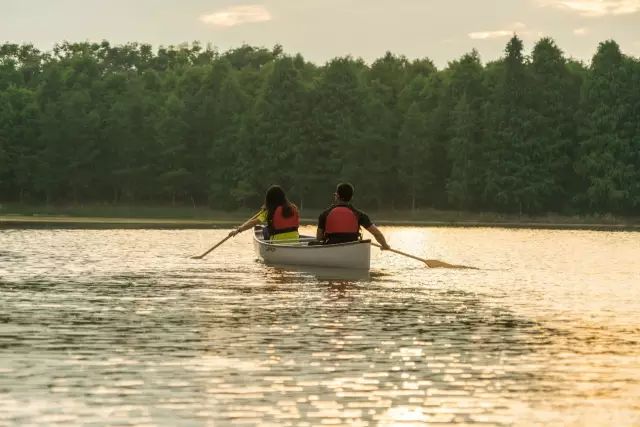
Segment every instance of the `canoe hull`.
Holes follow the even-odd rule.
[[[337,268],[369,270],[370,266],[370,241],[355,242],[335,245],[324,245],[310,246],[304,243],[298,244],[276,244],[261,240],[257,234],[254,238],[254,246],[257,256],[267,264]]]

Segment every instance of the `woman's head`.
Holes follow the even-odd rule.
[[[287,199],[284,191],[281,187],[277,185],[273,185],[267,190],[265,198],[265,207],[269,210],[274,209],[279,206],[281,206],[287,203]]]
[[[286,217],[290,217],[293,213],[292,204],[288,201],[284,191],[281,187],[277,185],[273,185],[267,190],[265,198],[265,207],[267,210],[269,218],[273,217],[273,214],[278,207],[283,206],[283,215]]]

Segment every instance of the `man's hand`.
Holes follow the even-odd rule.
[[[239,228],[237,228],[235,229],[230,231],[228,235],[228,237],[235,237],[238,233],[239,235]]]
[[[392,248],[387,244],[385,243],[381,245],[381,249],[382,251],[389,250]]]

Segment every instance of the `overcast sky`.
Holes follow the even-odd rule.
[[[301,53],[309,60],[320,64],[333,57],[349,54],[370,61],[382,55],[388,50],[411,58],[430,57],[440,67],[476,47],[484,61],[498,59],[509,37],[514,31],[524,39],[528,52],[536,40],[543,36],[552,36],[567,55],[589,61],[599,41],[614,38],[628,55],[640,56],[640,0],[264,0],[234,1],[224,0],[4,0],[1,5],[0,24],[0,41],[30,42],[47,51],[58,41],[98,41],[105,39],[117,44],[132,41],[151,43],[155,46],[198,40],[205,44],[209,43],[223,50],[246,43],[266,47],[281,43],[287,53]]]

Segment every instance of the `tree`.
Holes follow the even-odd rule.
[[[425,190],[432,183],[432,172],[427,166],[430,161],[430,155],[428,135],[425,126],[425,117],[418,104],[414,102],[409,108],[405,116],[405,119],[398,138],[400,150],[399,156],[401,167],[399,171],[400,176],[400,180],[408,191],[411,209],[415,210],[420,199]]]
[[[529,212],[537,210],[540,205],[540,193],[546,184],[545,177],[538,176],[532,155],[535,131],[530,106],[531,81],[523,53],[523,42],[515,35],[509,42],[505,50],[505,57],[498,71],[497,86],[488,106],[488,119],[490,130],[488,134],[487,153],[487,170],[484,193],[485,202],[505,210],[519,212]],[[542,182],[536,181],[542,178]]]
[[[188,126],[182,119],[185,113],[185,105],[177,96],[171,95],[167,100],[161,113],[158,124],[159,156],[156,166],[161,190],[160,196],[170,198],[172,205],[179,199],[193,201],[192,195],[189,191],[192,178],[192,172],[186,168],[185,162],[187,147],[186,141],[188,130]]]
[[[280,45],[267,49],[244,45],[223,53],[197,42],[155,49],[146,44],[60,43],[50,52],[41,52],[31,45],[0,44],[0,201],[61,203],[74,202],[207,204],[217,209],[259,205],[269,184],[280,183],[301,207],[324,208],[337,181],[351,181],[358,189],[357,203],[363,207],[383,209],[432,207],[535,213],[548,211],[638,213],[640,206],[640,61],[624,55],[615,41],[602,42],[589,67],[567,58],[552,39],[539,39],[529,58],[524,55],[523,42],[516,35],[507,44],[503,58],[484,64],[473,50],[438,70],[428,58],[412,60],[388,52],[370,65],[352,57],[335,58],[319,68],[299,54],[288,56]]]
[[[275,61],[261,90],[249,120],[250,125],[242,134],[240,155],[241,159],[238,176],[241,188],[251,188],[257,197],[263,193],[269,185],[278,183],[286,188],[291,188],[295,183],[297,153],[306,136],[309,125],[309,113],[306,108],[309,105],[307,101],[308,92],[291,57],[282,57]]]
[[[451,120],[452,126],[451,139],[447,147],[447,156],[451,163],[451,171],[447,184],[448,199],[455,207],[470,209],[481,206],[481,195],[485,184],[484,179],[484,172],[486,168],[486,159],[484,155],[484,138],[485,134],[483,110],[487,93],[484,83],[484,71],[477,51],[465,55],[458,61],[450,63],[448,69],[448,94],[455,106],[452,112]]]
[[[38,152],[38,113],[34,92],[26,88],[12,86],[0,93],[0,188],[5,196],[23,202],[32,195],[32,171],[36,166],[36,160]]]
[[[637,62],[623,55],[617,43],[608,40],[600,45],[591,65],[590,72],[584,84],[582,100],[582,123],[580,135],[580,156],[576,166],[579,174],[585,181],[586,193],[579,199],[591,209],[603,212],[637,213],[640,202],[638,187],[639,174],[638,117],[638,66]]]
[[[208,91],[207,97],[208,105],[206,117],[210,125],[209,129],[211,138],[208,155],[208,169],[207,180],[209,184],[209,205],[219,208],[230,208],[236,204],[231,190],[236,184],[236,177],[243,175],[236,167],[240,153],[239,145],[245,117],[251,105],[248,97],[240,85],[226,60],[222,59],[214,64],[209,77],[209,81],[214,87],[203,89]],[[241,190],[238,198],[242,200],[248,195]]]

